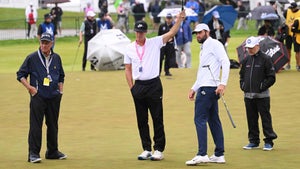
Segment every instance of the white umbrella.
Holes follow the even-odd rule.
[[[180,8],[166,8],[162,10],[158,15],[158,17],[166,17],[169,12],[170,14],[171,12],[172,16],[176,16],[177,14],[181,12],[182,9]],[[198,16],[198,14],[190,8],[185,8],[186,17],[187,16]]]
[[[87,60],[91,61],[91,62],[95,67],[96,69],[101,70],[116,70],[120,68],[120,67],[123,63],[124,58],[124,54],[126,50],[126,46],[131,42],[129,38],[118,29],[111,29],[107,30],[102,30],[88,42]]]

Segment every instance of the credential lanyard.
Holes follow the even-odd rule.
[[[52,61],[52,57],[50,57],[50,59],[45,58],[45,64],[42,58],[42,56],[39,50],[38,53],[38,54],[41,61],[43,65],[46,69],[47,73],[47,76],[51,75],[50,74],[49,68]]]
[[[139,58],[141,64],[142,62],[142,60],[145,52],[145,48],[146,44],[145,43],[142,47],[142,53],[139,52],[137,43],[135,43],[136,51],[137,54]]]

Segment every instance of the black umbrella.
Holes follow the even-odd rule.
[[[47,4],[61,3],[70,2],[70,0],[44,0],[44,3]]]
[[[261,38],[259,43],[260,47],[260,50],[271,57],[275,67],[276,72],[277,72],[289,61],[288,57],[288,53],[286,47],[280,42],[268,36],[260,36],[260,38]],[[241,63],[242,60],[247,56],[247,52],[245,46],[245,40],[241,45],[237,47],[237,51],[239,62]]]
[[[287,0],[277,0],[279,3],[284,3],[282,4],[291,3]],[[274,2],[275,4],[276,0],[268,0],[267,0],[267,2]]]
[[[237,5],[236,0],[229,0],[229,3],[231,4],[227,4],[227,1],[226,3],[227,0],[218,0],[223,4],[228,5],[232,5],[234,7],[232,8],[237,8]]]
[[[265,17],[264,16],[272,14],[276,14],[275,9],[271,6],[260,6],[255,8],[250,12],[251,14],[251,19],[257,20],[261,20]]]

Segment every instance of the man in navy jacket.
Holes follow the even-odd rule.
[[[42,136],[42,130],[44,115],[46,119],[47,131],[47,149],[45,157],[47,159],[65,159],[67,156],[58,150],[58,123],[60,104],[62,98],[64,78],[65,76],[60,56],[52,51],[51,48],[53,44],[53,38],[51,34],[47,33],[42,33],[40,40],[40,48],[32,54],[28,55],[17,73],[17,80],[23,84],[30,94],[30,126],[28,138],[29,149],[28,162],[37,163],[41,161],[40,155]],[[26,81],[29,75],[30,81]]]

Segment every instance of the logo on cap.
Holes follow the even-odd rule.
[[[138,21],[135,25],[135,29],[133,29],[137,32],[146,32],[147,30],[147,23],[143,21]]]
[[[47,33],[43,33],[41,36],[41,39],[39,40],[44,41],[52,41],[52,37],[51,34]]]

